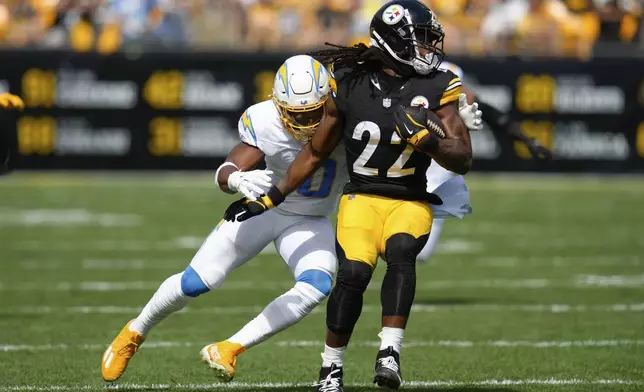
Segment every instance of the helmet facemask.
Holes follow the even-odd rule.
[[[284,129],[293,135],[294,139],[305,142],[312,137],[323,116],[324,106],[329,96],[330,90],[330,75],[323,65],[308,55],[297,55],[286,60],[278,70],[274,79],[272,99],[277,110]]]
[[[273,95],[273,100],[278,110],[280,118],[286,130],[290,132],[297,141],[308,141],[313,135],[322,118],[324,110],[323,106],[328,98],[327,96],[319,103],[306,106],[294,107],[286,105],[278,101]]]

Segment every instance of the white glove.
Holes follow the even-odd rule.
[[[271,179],[271,175],[274,173],[270,170],[254,170],[246,172],[240,171],[235,171],[230,174],[227,181],[228,187],[232,192],[241,192],[247,199],[255,201],[257,196],[262,194],[272,186]]]
[[[467,128],[471,131],[478,131],[482,129],[482,111],[478,110],[478,103],[474,102],[471,106],[467,102],[466,95],[462,93],[459,96],[459,115],[465,124]]]

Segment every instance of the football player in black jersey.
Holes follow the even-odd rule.
[[[472,151],[468,129],[459,116],[457,103],[461,90],[461,80],[450,71],[438,70],[443,57],[442,44],[445,33],[431,10],[416,0],[399,0],[385,4],[374,16],[371,23],[371,46],[343,47],[312,53],[326,64],[334,64],[337,94],[325,104],[323,118],[316,132],[291,165],[282,181],[257,200],[236,204],[234,215],[239,220],[245,220],[276,206],[313,173],[342,140],[346,151],[350,180],[346,186],[338,209],[337,251],[340,262],[336,283],[327,306],[327,335],[318,391],[341,391],[343,355],[362,308],[363,296],[379,256],[388,264],[381,290],[382,314],[381,346],[376,358],[375,383],[395,389],[401,385],[400,354],[404,331],[415,294],[415,259],[430,234],[432,218],[431,203],[441,204],[440,198],[426,192],[426,170],[433,158],[448,170],[461,174],[467,173],[471,167]],[[437,114],[445,128],[444,139],[427,130],[428,109]]]

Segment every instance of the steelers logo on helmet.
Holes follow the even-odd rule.
[[[428,110],[429,106],[429,102],[427,98],[419,95],[414,97],[411,102],[411,106],[421,106]]]
[[[401,75],[427,75],[438,68],[444,56],[443,47],[444,31],[431,9],[421,2],[416,0],[395,0],[385,4],[375,13],[370,25],[370,38],[371,45],[379,48],[392,60],[390,65],[394,68],[395,72]]]
[[[404,8],[399,5],[395,4],[386,8],[382,15],[382,19],[386,24],[390,25],[394,25],[401,21],[404,16]]]

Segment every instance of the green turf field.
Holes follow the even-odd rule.
[[[446,224],[441,247],[430,264],[418,266],[418,289],[402,355],[402,370],[409,389],[442,391],[635,391],[644,389],[644,178],[470,177],[474,215]],[[74,175],[22,174],[0,179],[0,392],[19,391],[99,390],[105,387],[100,375],[101,353],[125,323],[135,316],[164,278],[185,268],[203,239],[218,222],[231,197],[221,196],[209,176],[188,174],[127,175],[93,174]],[[233,274],[222,288],[195,300],[186,311],[172,316],[153,331],[117,386],[123,390],[165,390],[198,391],[220,388],[197,356],[203,345],[227,338],[272,299],[292,285],[292,276],[276,255],[269,249]],[[239,357],[235,390],[305,391],[318,374],[325,327],[323,306],[299,324]],[[365,299],[366,305],[346,357],[345,378],[351,392],[370,388],[379,330],[379,285],[383,272],[379,267]]]

